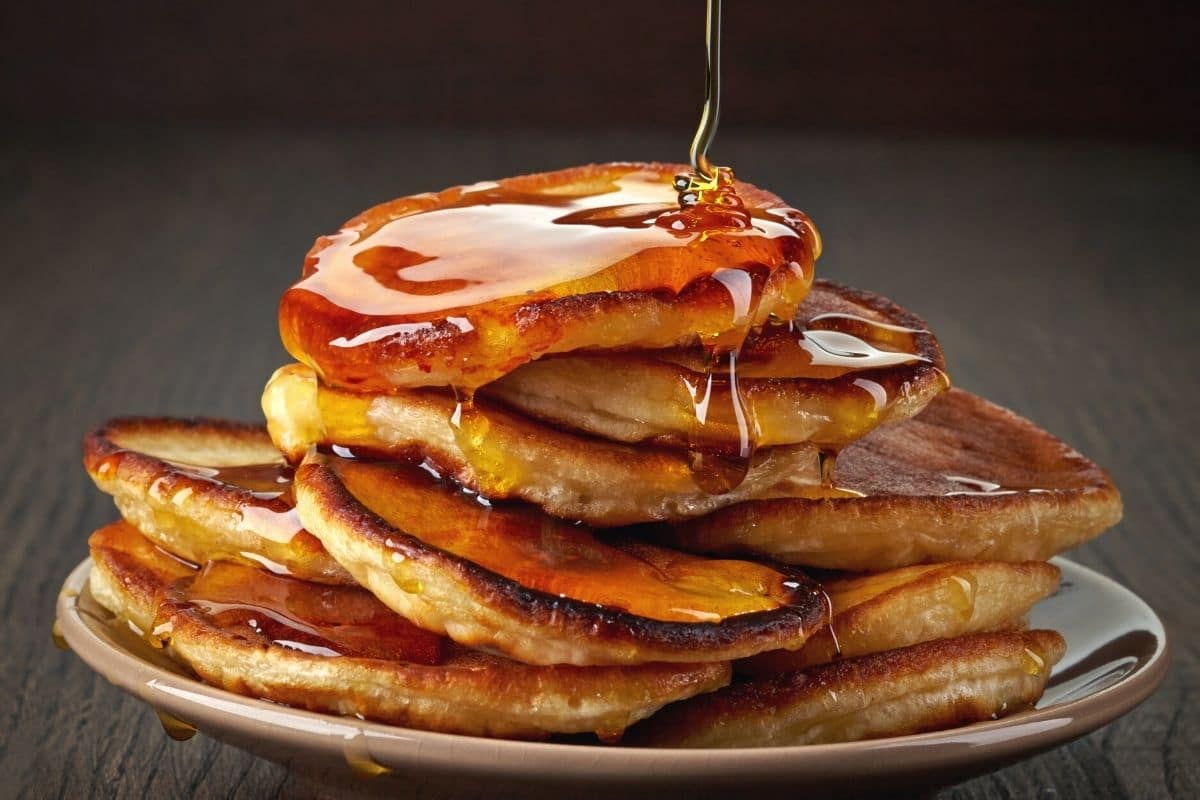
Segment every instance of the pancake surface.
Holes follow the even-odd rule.
[[[822,580],[821,585],[829,599],[833,614],[828,625],[816,633],[797,651],[772,651],[738,662],[734,668],[741,674],[760,675],[790,672],[842,658],[851,658],[936,640],[982,632],[1020,628],[1033,605],[1053,593],[1059,585],[1060,569],[1043,561],[1017,562],[954,562],[924,566],[906,567],[875,573]]]
[[[167,551],[198,564],[210,560],[228,560],[257,565],[318,583],[352,584],[350,576],[325,551],[318,540],[302,528],[291,497],[291,468],[285,463],[263,427],[219,420],[191,420],[160,418],[133,418],[113,420],[88,434],[84,441],[84,466],[100,490],[112,496],[123,517]]]
[[[690,170],[682,165],[632,164],[596,165],[513,178],[403,198],[376,207],[347,222],[337,234],[319,238],[306,259],[302,280],[282,296],[279,330],[287,350],[333,385],[378,391],[417,386],[477,387],[545,354],[583,349],[662,348],[718,337],[763,323],[771,314],[788,320],[808,290],[820,240],[807,218],[772,194],[739,182],[735,188],[743,206],[699,204],[681,208],[673,177]]]
[[[427,459],[460,483],[490,498],[519,498],[536,505],[552,515],[601,527],[694,517],[743,500],[793,496],[820,482],[818,452],[810,445],[780,446],[756,452],[744,479],[732,490],[715,494],[699,487],[686,453],[677,448],[637,447],[557,430],[485,400],[476,400],[471,412],[464,412],[449,392],[430,390],[375,394],[356,393],[322,385],[310,368],[291,364],[278,370],[264,389],[263,408],[273,440],[292,462],[300,459],[313,445],[342,446],[399,459]]]
[[[1023,561],[1044,559],[1095,536],[1121,519],[1121,497],[1103,470],[1058,439],[1010,411],[964,391],[953,389],[935,398],[919,416],[895,425],[883,426],[845,449],[837,461],[836,485],[862,493],[863,497],[773,500],[744,503],[660,531],[665,543],[695,552],[761,554],[782,562],[831,569],[874,571],[921,563],[963,560]]]
[[[125,523],[115,523],[93,534],[90,544],[94,563],[90,583],[92,593],[103,606],[169,646],[173,655],[210,683],[230,691],[328,713],[353,714],[393,724],[471,735],[537,739],[556,733],[596,732],[610,737],[669,702],[716,689],[729,681],[729,664],[651,664],[634,667],[534,667],[463,648],[413,626],[383,607],[368,593],[357,588],[320,586],[231,563],[215,563],[201,570],[170,557]]]
[[[905,735],[960,726],[1021,710],[1032,705],[1042,695],[1052,667],[1065,653],[1065,641],[1054,631],[986,633],[941,640],[815,667],[804,671],[735,684],[711,694],[671,706],[632,730],[626,740],[632,744],[662,747],[754,747],[832,743]]]
[[[770,324],[749,336],[735,359],[738,391],[758,447],[810,442],[822,446],[843,446],[881,424],[913,417],[937,394],[948,387],[942,351],[922,320],[880,296],[817,280],[790,324]],[[738,442],[741,427],[727,410],[733,407],[727,368],[712,388],[705,391],[707,366],[699,348],[627,352],[583,352],[543,358],[523,366],[480,389],[481,394],[500,400],[522,412],[564,428],[631,443],[648,441],[686,447],[696,432],[697,396],[707,396],[703,437],[714,443]],[[619,390],[612,383],[615,375],[621,376]]]
[[[828,607],[819,591],[800,574],[746,561],[709,560],[651,546],[625,537],[601,537],[583,528],[549,518],[526,506],[481,503],[413,466],[394,463],[375,463],[311,454],[296,472],[295,489],[300,518],[356,580],[396,612],[424,628],[447,635],[466,646],[491,648],[528,663],[616,664],[655,661],[689,662],[723,660],[781,648],[797,648],[826,617]]]

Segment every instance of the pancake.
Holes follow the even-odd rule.
[[[691,171],[684,165],[624,163],[595,165],[506,179],[402,198],[374,207],[346,223],[337,234],[320,237],[306,257],[302,280],[282,295],[279,317],[281,336],[288,351],[331,384],[369,392],[421,386],[478,387],[541,355],[585,349],[655,349],[738,335],[772,316],[789,320],[810,286],[820,242],[808,218],[770,193],[738,181],[735,196],[724,186],[710,200],[704,192],[681,199],[673,177]]]
[[[736,374],[741,401],[759,447],[809,442],[828,447],[841,447],[863,436],[878,425],[912,417],[948,385],[941,349],[922,320],[880,296],[818,280],[789,325],[768,325],[748,338],[736,359]],[[696,434],[696,395],[707,383],[703,355],[699,348],[632,352],[580,352],[544,358],[521,367],[480,389],[481,393],[559,427],[628,443],[649,442],[686,446]],[[713,411],[733,408],[728,377],[715,383],[702,433],[706,443],[738,443],[742,430],[731,410],[720,419]]]
[[[739,684],[667,708],[628,732],[625,742],[656,747],[714,748],[801,745],[856,741],[945,729],[1002,716],[1030,707],[1043,694],[1052,666],[1062,658],[1066,644],[1058,632],[1042,631],[985,633],[935,641]]]
[[[471,735],[539,739],[552,734],[596,732],[608,738],[667,703],[718,688],[729,681],[729,664],[650,664],[633,667],[535,667],[466,649],[408,624],[359,588],[321,586],[230,563],[214,563],[200,570],[166,555],[126,523],[115,523],[95,533],[90,540],[93,563],[89,588],[101,605],[169,647],[171,654],[208,682],[227,690],[327,713],[352,715],[404,726]]]
[[[84,466],[98,487],[112,496],[123,517],[164,549],[188,561],[227,560],[263,566],[271,570],[322,583],[352,583],[350,576],[327,554],[317,539],[302,529],[291,498],[291,469],[282,459],[263,427],[220,420],[190,420],[159,418],[115,419],[86,435],[84,442]]]
[[[740,658],[768,650],[798,648],[827,617],[827,605],[818,589],[797,571],[744,561],[711,560],[659,548],[626,537],[598,535],[582,527],[555,520],[526,505],[483,502],[410,465],[333,457],[312,453],[296,471],[295,492],[300,519],[357,582],[398,613],[423,628],[446,635],[463,645],[499,652],[530,664],[633,664],[653,661],[700,662]]]
[[[476,400],[472,410],[463,411],[450,393],[439,389],[381,394],[356,393],[321,385],[312,370],[300,364],[279,368],[265,388],[262,404],[272,438],[293,463],[315,445],[340,446],[397,459],[427,459],[456,481],[492,499],[517,498],[541,507],[548,514],[601,527],[695,517],[744,500],[792,496],[821,482],[817,449],[810,445],[781,446],[757,451],[741,484],[717,495],[699,487],[685,452],[678,449],[627,445],[557,430],[488,401]]]
[[[952,389],[933,400],[919,416],[899,424],[881,427],[841,452],[835,475],[837,486],[863,493],[862,497],[774,500],[738,504],[700,519],[655,531],[661,541],[682,549],[715,554],[760,554],[782,562],[830,569],[877,571],[915,564],[960,560],[1039,561],[1094,537],[1121,519],[1121,498],[1105,471],[1058,439],[1010,411],[964,391]]]
[[[1037,561],[1017,563],[993,562],[962,562],[901,568],[878,573],[821,580],[832,609],[830,624],[812,636],[800,650],[767,652],[734,664],[739,673],[761,675],[795,671],[841,658],[851,658],[934,640],[987,631],[1019,628],[1033,604],[1053,593],[1059,585],[1060,570],[1053,565]]]

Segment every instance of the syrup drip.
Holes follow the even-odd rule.
[[[182,742],[190,740],[195,736],[198,731],[196,727],[167,712],[156,709],[156,713],[161,724],[168,737],[175,741]]]
[[[510,458],[507,453],[498,448],[490,436],[490,422],[486,414],[475,406],[475,394],[473,390],[455,388],[456,405],[450,419],[456,442],[474,470],[489,477],[499,488],[500,493],[506,493],[520,483],[524,474],[520,462]]]
[[[701,177],[709,179],[715,178],[717,173],[708,158],[708,151],[715,137],[720,115],[720,55],[721,33],[721,0],[707,0],[706,9],[706,75],[705,98],[698,127],[690,146],[690,160],[693,168]]]
[[[373,778],[388,774],[394,771],[374,760],[370,753],[369,743],[364,733],[359,732],[345,736],[343,747],[343,755],[347,765],[353,772],[364,777]]]
[[[693,411],[688,437],[688,463],[697,486],[711,494],[720,494],[736,488],[748,473],[757,444],[758,426],[751,407],[746,404],[738,380],[738,358],[758,309],[762,294],[762,282],[749,270],[720,270],[713,275],[728,292],[732,302],[732,319],[729,329],[717,332],[701,332],[700,341],[705,367],[700,380],[693,383],[687,376],[683,380],[693,403]]]
[[[842,658],[843,652],[837,633],[835,623],[835,612],[833,600],[828,592],[823,589],[820,591],[824,597],[826,602],[827,612],[826,626],[829,631],[834,652],[832,658],[837,659]]]
[[[1045,660],[1040,654],[1029,648],[1025,648],[1022,655],[1022,668],[1025,673],[1031,676],[1039,676],[1045,671]]]
[[[949,598],[952,606],[964,622],[970,620],[974,614],[978,586],[976,580],[971,576],[951,575],[946,582],[950,590]]]
[[[51,634],[52,640],[56,648],[62,651],[70,652],[71,649],[64,636],[57,618],[52,625]]]

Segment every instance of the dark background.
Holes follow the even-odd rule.
[[[1,98],[13,122],[174,121],[384,123],[425,126],[660,127],[683,131],[694,124],[702,83],[702,0],[399,2],[384,0],[338,2],[67,3],[8,3],[3,15]],[[1196,81],[1198,20],[1194,2],[1070,2],[1042,0],[791,2],[729,0],[725,16],[725,112],[730,125],[809,132],[966,133],[1191,139],[1200,120]]]
[[[274,310],[313,239],[369,205],[407,193],[587,161],[684,158],[702,99],[702,1],[613,3],[8,3],[0,30],[0,253],[0,453],[0,772],[5,797],[306,796],[314,792],[282,769],[201,736],[184,745],[166,739],[150,711],[50,644],[53,602],[64,576],[86,554],[86,534],[115,515],[78,466],[84,430],[113,415],[164,414],[260,418],[257,399],[268,376],[286,357],[278,343]],[[817,274],[882,292],[925,317],[942,341],[954,381],[1030,417],[1110,469],[1125,498],[1126,521],[1070,556],[1130,587],[1159,611],[1173,639],[1174,665],[1163,688],[1138,710],[1090,737],[954,789],[949,797],[1194,797],[1200,794],[1200,592],[1200,451],[1194,432],[1200,385],[1200,277],[1200,160],[1197,156],[1197,15],[1187,3],[730,2],[726,10],[724,115],[712,156],[812,214],[826,239]]]

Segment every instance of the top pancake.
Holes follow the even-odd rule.
[[[346,223],[338,233],[319,238],[306,259],[302,280],[283,295],[280,308],[280,333],[290,354],[314,368],[327,383],[354,389],[384,391],[397,387],[446,385],[473,389],[545,354],[585,349],[657,349],[741,334],[771,317],[790,319],[810,286],[820,241],[808,218],[772,194],[740,182],[733,184],[744,207],[700,204],[681,209],[672,178],[689,170],[681,165],[622,163],[587,166],[472,185],[398,199],[370,209]]]

